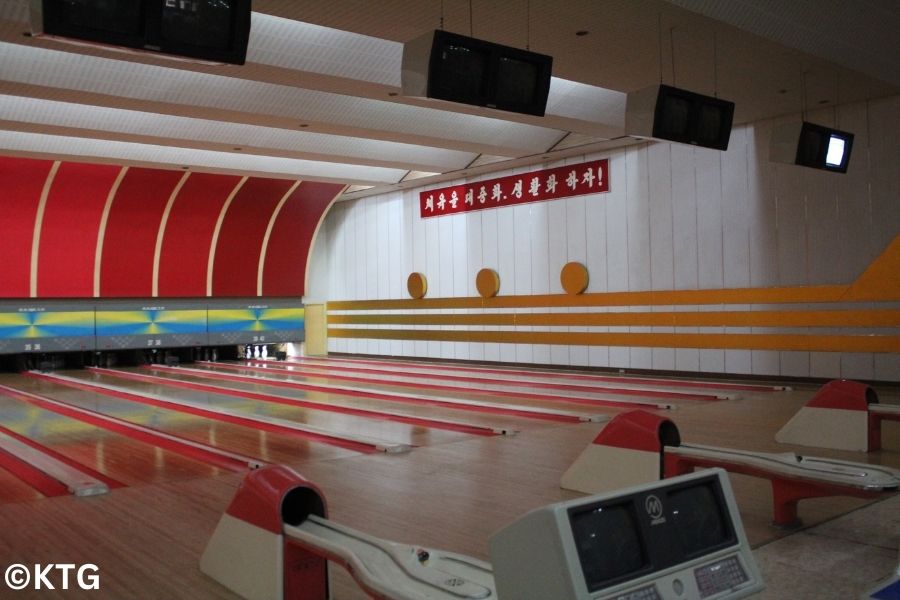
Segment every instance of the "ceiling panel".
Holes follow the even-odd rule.
[[[28,0],[0,0],[0,151],[46,156],[250,174],[346,181],[378,193],[385,186],[406,186],[422,180],[448,179],[636,143],[623,131],[626,93],[661,81],[735,101],[737,123],[801,112],[803,96],[816,107],[897,94],[898,6],[896,0],[798,0],[786,3],[769,0],[445,0],[255,0],[247,65],[239,66],[177,61],[163,56],[73,45],[28,35]],[[439,28],[553,55],[554,71],[546,117],[539,117],[399,95],[402,43]]]

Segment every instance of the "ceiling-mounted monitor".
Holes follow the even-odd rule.
[[[552,67],[552,57],[436,29],[404,45],[401,78],[404,95],[431,98],[539,116],[544,116],[549,91]]]
[[[694,145],[721,150],[727,150],[735,106],[733,102],[666,85],[660,84],[627,94],[625,127],[626,134]]]
[[[251,21],[251,0],[31,0],[31,20],[32,34],[38,36],[51,36],[60,39],[157,53],[216,63],[245,64]]]
[[[723,469],[711,469],[611,492],[562,502],[536,509],[492,536],[489,544],[498,598],[521,600],[613,600],[621,599],[684,600],[690,599],[723,600],[747,597],[765,587],[745,535],[727,475]]]
[[[778,125],[773,130],[770,147],[770,160],[803,166],[840,173],[846,173],[853,144],[854,134],[808,122],[794,121]]]

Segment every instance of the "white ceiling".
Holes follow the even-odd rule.
[[[625,93],[662,81],[735,101],[737,123],[800,111],[804,95],[810,108],[896,94],[900,89],[900,1],[879,0],[541,0],[256,0],[246,66],[207,65],[69,44],[28,35],[28,0],[0,0],[0,153],[344,182],[377,190],[407,185],[415,178],[447,178],[514,165],[523,165],[635,142],[624,133]],[[402,43],[442,25],[449,30],[553,55],[554,75],[546,117],[520,115],[399,95]]]

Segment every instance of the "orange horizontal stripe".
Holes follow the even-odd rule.
[[[553,326],[653,326],[698,327],[722,326],[735,327],[900,327],[900,310],[854,310],[824,311],[727,311],[705,312],[623,312],[601,313],[515,313],[441,314],[400,314],[328,315],[328,324],[381,325]]]
[[[717,304],[827,303],[840,301],[849,286],[831,286],[788,287],[774,288],[737,288],[733,289],[614,292],[573,295],[563,294],[498,296],[491,298],[471,297],[367,300],[333,301],[328,303],[328,310],[410,310],[456,308],[498,308],[543,307],[684,305]]]
[[[874,335],[799,335],[777,334],[716,334],[551,332],[497,331],[363,329],[328,328],[329,337],[342,338],[414,340],[425,341],[448,341],[494,343],[520,343],[566,345],[615,346],[716,349],[773,350],[850,352],[900,353],[900,336]]]

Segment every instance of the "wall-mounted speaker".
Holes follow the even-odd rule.
[[[846,174],[853,144],[854,134],[807,122],[794,121],[777,125],[773,131],[770,144],[770,160]]]
[[[184,57],[218,63],[244,64],[251,25],[251,0],[147,0],[115,1],[31,0],[30,11],[32,34],[38,36],[51,36],[63,39]]]
[[[660,84],[627,94],[625,128],[626,134],[642,137],[647,137],[722,150],[727,149],[731,131],[735,104],[732,102],[665,85]]]
[[[401,77],[403,94],[407,96],[424,97],[539,116],[544,116],[549,91],[553,57],[439,30],[435,30],[405,44],[403,52]]]

